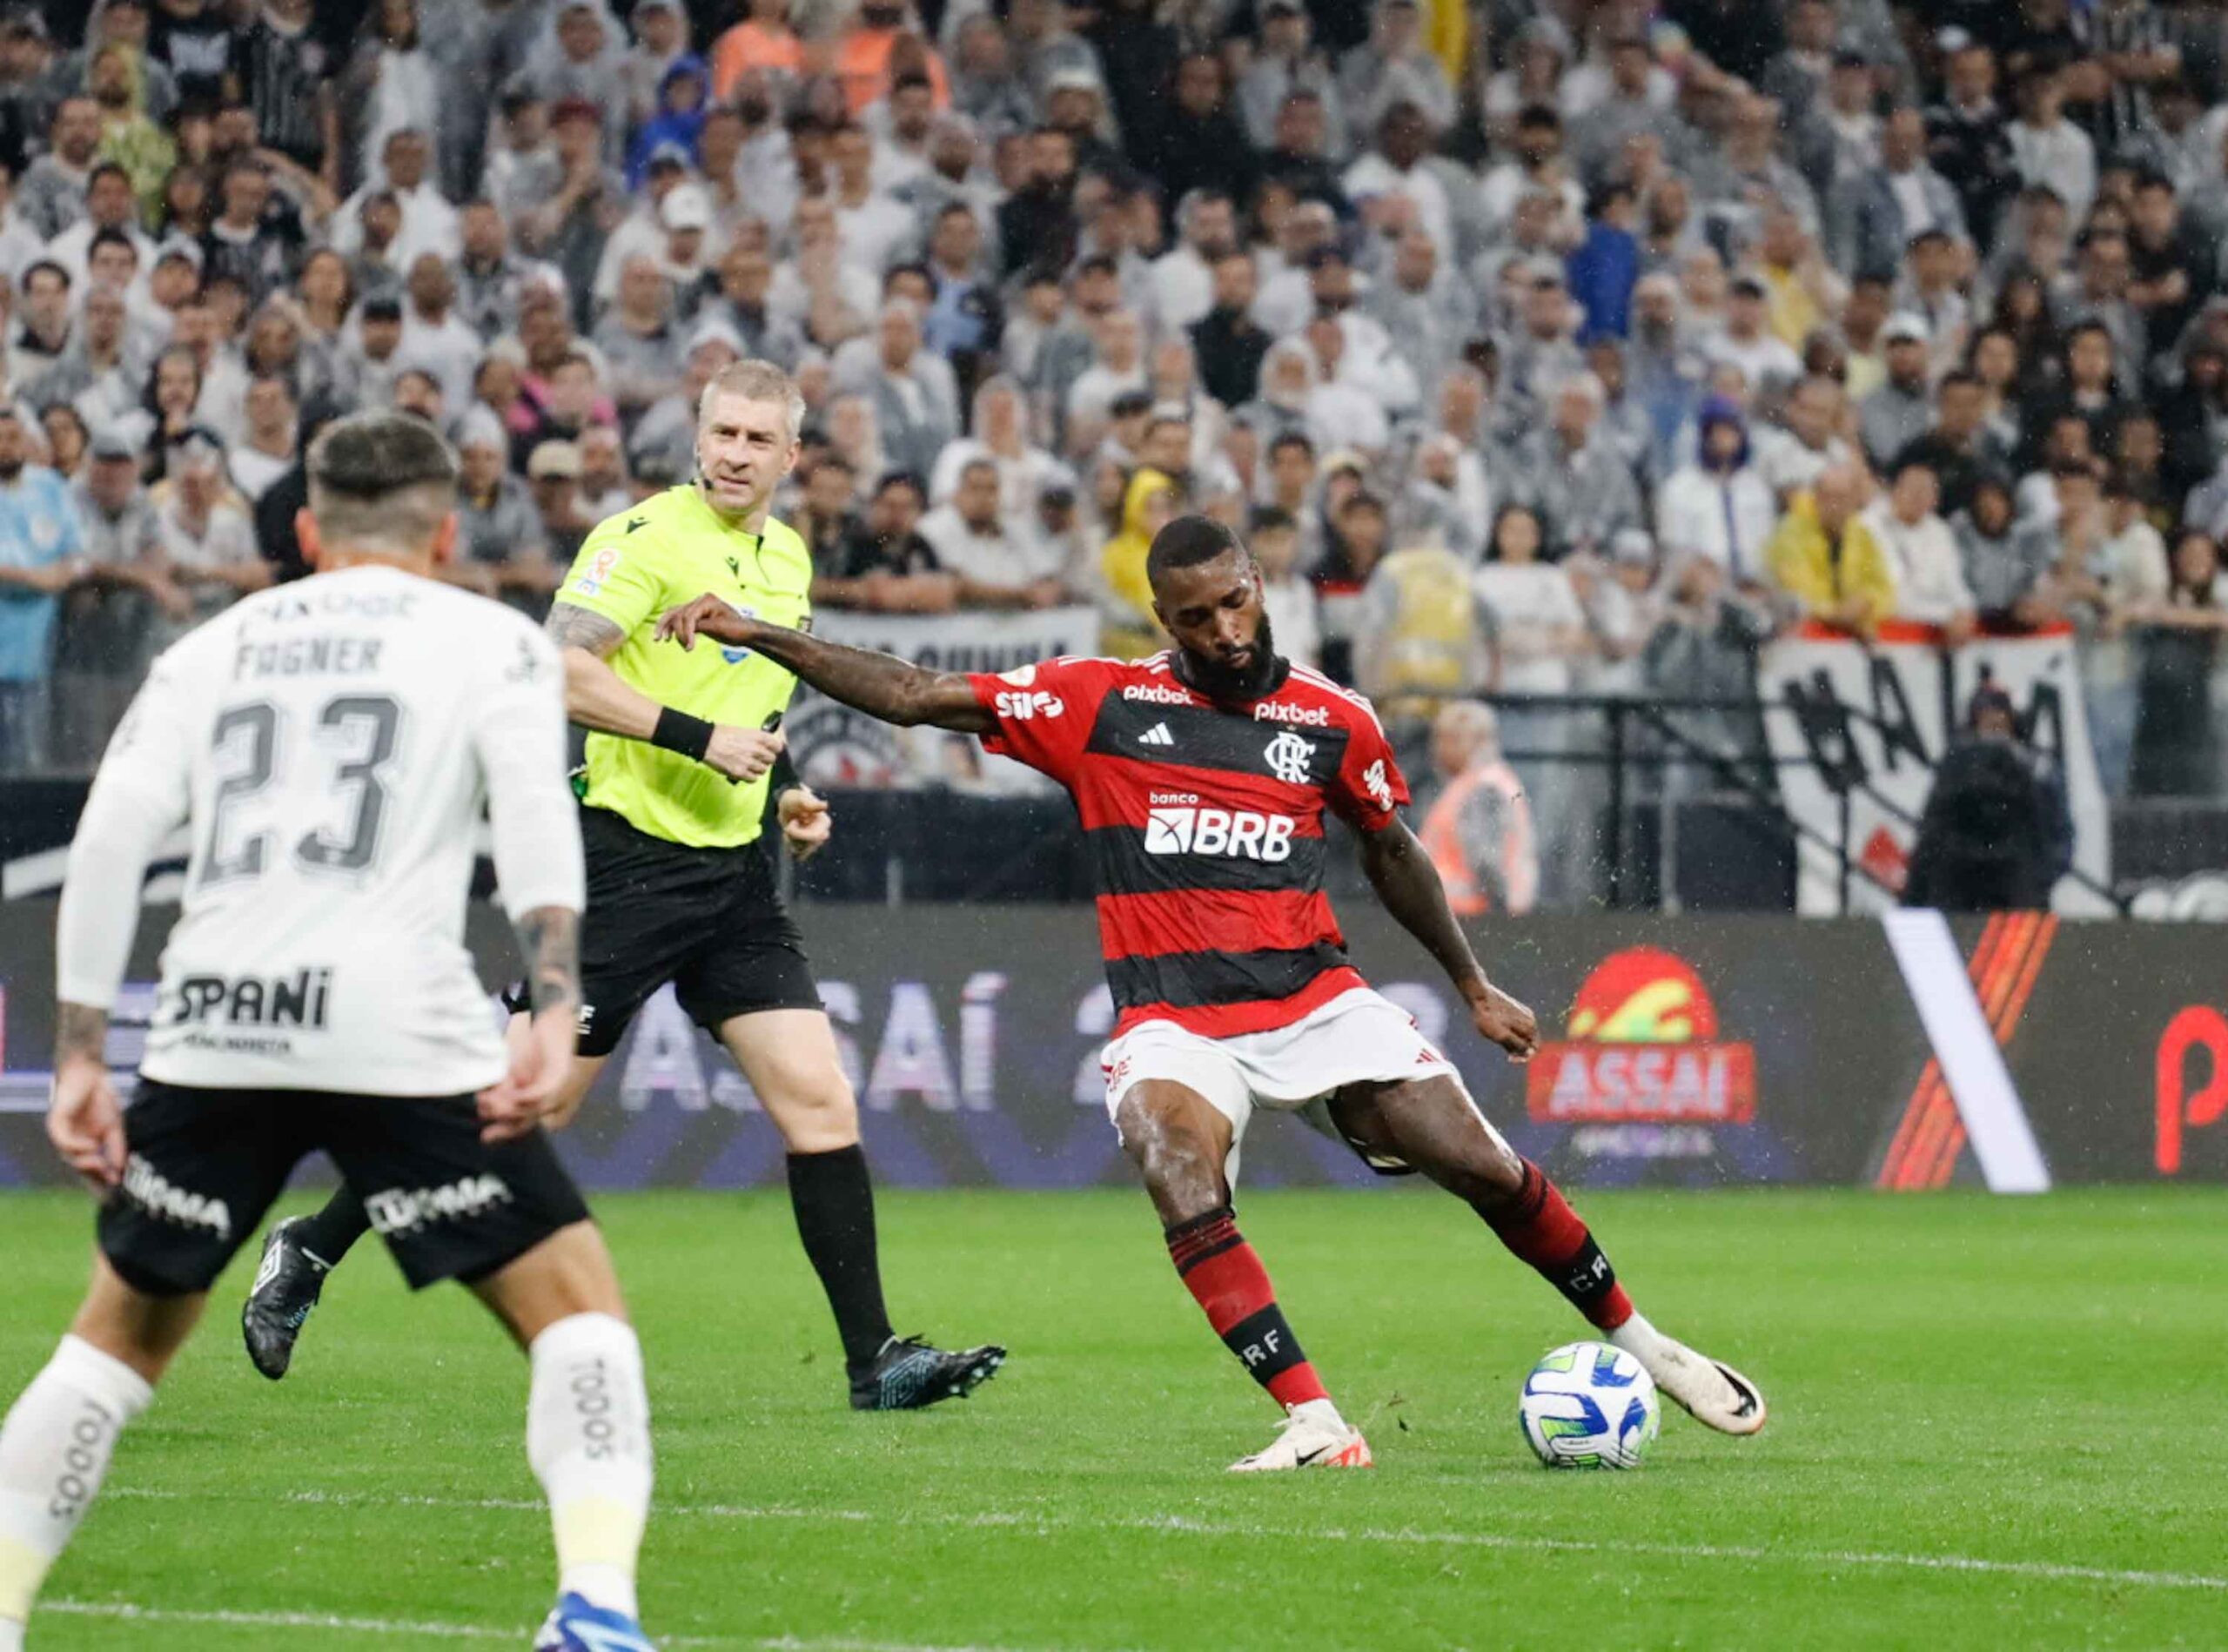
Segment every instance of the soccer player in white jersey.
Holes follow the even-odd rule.
[[[17,1652],[37,1589],[97,1492],[119,1431],[143,1409],[201,1313],[208,1289],[307,1153],[325,1151],[357,1191],[413,1288],[453,1278],[468,1285],[529,1353],[527,1451],[553,1509],[560,1596],[534,1643],[540,1652],[650,1652],[636,1622],[634,1570],[653,1478],[641,1360],[604,1242],[538,1123],[567,1078],[574,1039],[582,856],[565,773],[562,670],[554,647],[522,616],[429,577],[457,547],[456,459],[435,433],[410,417],[380,413],[345,420],[321,436],[309,459],[310,505],[296,525],[313,578],[252,596],[186,636],[159,660],[102,762],[71,849],[58,920],[57,1056],[49,1137],[100,1198],[94,1279],[68,1333],[0,1426],[0,1652]],[[106,1024],[139,916],[142,873],[164,836],[185,824],[192,845],[181,910],[163,957],[159,1006],[128,1112],[104,1061]],[[500,886],[527,959],[534,1017],[508,1050],[462,941],[476,818],[487,804]]]

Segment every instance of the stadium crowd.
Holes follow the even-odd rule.
[[[1464,695],[1745,695],[1759,644],[1792,626],[1923,627],[1952,648],[1980,631],[2072,626],[2106,784],[2117,795],[2219,796],[2228,476],[2228,102],[2220,14],[2128,0],[67,0],[0,16],[0,772],[89,769],[153,654],[242,593],[301,572],[292,529],[306,437],[339,411],[393,404],[433,420],[461,450],[466,480],[459,581],[529,609],[546,604],[591,524],[692,472],[693,394],[722,363],[760,355],[795,373],[809,406],[802,459],[779,508],[814,547],[822,607],[929,613],[1093,604],[1110,653],[1155,647],[1143,554],[1162,521],[1198,509],[1245,527],[1265,568],[1277,641],[1417,720]],[[1504,709],[1501,735],[1535,751],[1587,737],[1554,703]],[[1461,718],[1441,742],[1456,769],[1500,736]],[[1545,772],[1528,789],[1536,818],[1570,806]]]

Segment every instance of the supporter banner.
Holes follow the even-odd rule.
[[[2065,782],[2075,833],[2074,867],[2099,887],[2110,887],[2110,812],[2090,738],[2077,659],[2070,635],[1978,639],[1949,651],[1929,641],[1889,641],[1869,645],[1840,635],[1797,635],[1771,644],[1759,660],[1757,693],[1770,706],[1764,722],[1784,801],[1796,825],[1824,840],[1798,843],[1797,910],[1809,915],[1841,911],[1842,807],[1848,801],[1849,855],[1895,890],[1901,889],[1936,766],[1963,722],[1965,706],[1986,674],[2016,702],[2038,749],[2054,756]],[[2060,880],[2052,903],[2063,913],[2096,915],[2111,910],[2109,900],[2070,877]],[[1854,870],[1849,878],[1849,910],[1875,913],[1894,905],[1894,896]]]
[[[1891,1188],[2022,1185],[2022,1140],[2040,1160],[2040,1181],[2228,1180],[2228,992],[2207,930],[2019,917],[1954,923],[1900,960],[1881,923],[1748,917],[1588,917],[1488,923],[1478,937],[1499,978],[1537,1008],[1546,1048],[1522,1068],[1481,1044],[1420,950],[1378,910],[1356,903],[1347,915],[1353,958],[1453,1058],[1484,1111],[1520,1150],[1576,1186],[1867,1185]],[[811,908],[801,912],[880,1177],[888,1185],[1057,1188],[1131,1181],[1104,1111],[1098,1052],[1112,1018],[1088,908]],[[607,1065],[562,1152],[589,1188],[778,1185],[783,1175],[781,1140],[732,1064],[664,992],[651,1001]],[[40,1131],[51,1042],[51,907],[0,906],[0,1185],[64,1181]],[[1261,1114],[1245,1144],[1245,1185],[1370,1185],[1374,1179],[1345,1149],[1289,1118]],[[138,1060],[167,909],[149,909],[109,1053],[121,1071]],[[470,939],[491,986],[507,973],[509,944],[499,916],[475,907]],[[1921,987],[1955,1011],[1922,1018],[1911,996]]]
[[[986,755],[974,739],[929,728],[899,729],[858,713],[808,688],[802,688],[784,725],[799,771],[816,788],[945,786],[968,791],[1006,793],[1045,790],[1050,783],[1017,762]],[[976,611],[943,615],[878,614],[831,609],[815,616],[815,634],[842,644],[889,653],[933,670],[1000,673],[1037,660],[1097,652],[1100,622],[1095,608],[1080,606],[1044,610],[1003,613]]]

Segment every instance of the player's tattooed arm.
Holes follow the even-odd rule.
[[[721,596],[708,594],[668,612],[658,623],[657,636],[692,648],[698,635],[755,650],[791,670],[800,680],[847,706],[901,727],[927,724],[978,736],[994,731],[995,717],[981,705],[965,675],[929,670],[888,655],[852,648],[741,615]]]
[[[55,1065],[57,1069],[73,1058],[89,1059],[97,1063],[104,1062],[108,1011],[100,1008],[64,1001],[58,1003],[54,1054]]]
[[[578,962],[579,914],[566,907],[545,906],[529,910],[516,920],[514,930],[525,964],[525,977],[532,1011],[537,1015],[550,1010],[577,1010],[580,996]]]
[[[1381,830],[1361,832],[1361,858],[1365,872],[1384,908],[1430,952],[1465,1000],[1479,1033],[1520,1059],[1527,1058],[1537,1048],[1536,1024],[1531,1011],[1490,983],[1448,904],[1439,872],[1409,827],[1396,816]]]

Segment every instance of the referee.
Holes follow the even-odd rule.
[[[789,846],[802,858],[827,842],[832,824],[826,803],[795,780],[771,726],[794,694],[795,675],[770,660],[739,649],[677,650],[653,641],[659,616],[708,591],[724,592],[741,610],[789,628],[806,622],[813,562],[800,535],[769,515],[771,496],[796,461],[803,399],[780,367],[748,359],[723,369],[705,388],[698,407],[697,476],[596,526],[556,595],[546,628],[563,653],[568,716],[588,730],[580,827],[587,863],[578,1062],[549,1123],[569,1121],[643,1002],[669,981],[687,1013],[727,1047],[783,1136],[798,1232],[837,1319],[855,1409],[909,1409],[967,1393],[997,1369],[1005,1350],[992,1345],[950,1353],[894,1334],[882,1299],[872,1191],[853,1096],[796,928],[779,899],[762,834],[769,789]],[[319,1213],[275,1226],[242,1317],[250,1355],[266,1377],[280,1378],[325,1275],[368,1225],[359,1199],[345,1185]]]

